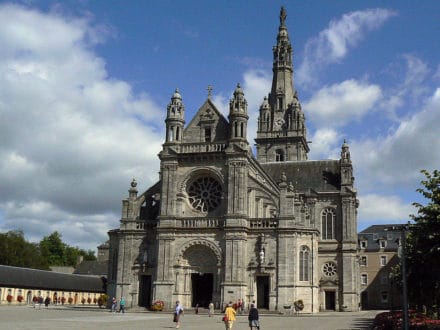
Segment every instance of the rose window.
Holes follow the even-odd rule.
[[[323,272],[325,276],[330,277],[335,276],[337,271],[337,268],[335,263],[331,262],[328,262],[323,265]]]
[[[189,186],[187,190],[189,197],[189,201],[192,207],[199,211],[204,212],[208,212],[213,210],[219,206],[221,201],[222,191],[222,187],[218,181],[210,177],[202,177],[193,181]]]

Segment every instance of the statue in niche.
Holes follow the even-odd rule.
[[[264,264],[265,259],[265,255],[264,248],[262,248],[259,253],[259,261],[260,265],[263,264]]]

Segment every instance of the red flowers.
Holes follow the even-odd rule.
[[[11,303],[13,299],[12,295],[7,295],[7,298],[6,298],[9,304],[10,303]]]
[[[390,312],[386,312],[377,314],[374,321],[374,330],[395,329],[401,328],[403,321],[403,315],[402,311],[394,311]],[[413,310],[409,310],[409,323],[411,329],[436,329],[440,328],[440,320],[432,320],[422,313],[418,313]]]

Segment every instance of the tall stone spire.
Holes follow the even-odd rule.
[[[271,91],[260,107],[260,111],[257,135],[256,141],[257,145],[257,157],[260,162],[286,161],[299,160],[306,160],[309,149],[306,139],[306,134],[305,117],[302,111],[297,92],[294,87],[293,70],[293,51],[286,24],[287,12],[282,6],[279,17],[279,25],[276,44],[273,48],[273,77]]]
[[[273,48],[273,76],[271,92],[269,96],[269,103],[273,110],[279,113],[277,114],[274,119],[278,119],[282,112],[286,110],[288,105],[293,102],[294,92],[293,81],[292,46],[290,42],[285,20],[287,17],[286,10],[282,6],[280,13],[280,24],[277,39],[277,44]]]

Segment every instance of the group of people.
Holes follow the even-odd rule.
[[[225,330],[231,330],[236,319],[237,312],[241,314],[244,310],[244,300],[239,299],[239,303],[233,304],[231,300],[227,305],[224,311],[224,315],[222,319],[225,325]],[[258,309],[256,307],[255,301],[253,301],[249,309],[248,318],[250,330],[260,330],[259,317]],[[175,309],[173,316],[173,320],[176,324],[176,329],[180,328],[181,322],[181,317],[184,311],[182,306],[179,301],[176,301]],[[214,304],[211,302],[208,306],[208,314],[211,318],[214,314]]]
[[[244,304],[240,305],[237,304],[234,309],[234,305],[231,300],[227,306],[224,313],[223,319],[222,319],[225,324],[226,330],[231,330],[234,322],[236,318],[237,311],[242,312],[244,311]],[[248,316],[250,330],[260,330],[259,319],[259,315],[258,310],[256,307],[255,301],[253,301],[250,306]]]
[[[125,298],[123,297],[120,298],[119,303],[119,310],[117,309],[118,303],[117,299],[114,296],[112,299],[111,310],[111,312],[116,313],[117,311],[123,313],[125,313]]]
[[[33,307],[36,308],[41,308],[41,307],[43,304],[44,302],[44,304],[47,309],[49,305],[51,300],[49,296],[47,296],[44,300],[42,296],[38,296],[40,297],[34,297],[33,302]]]

